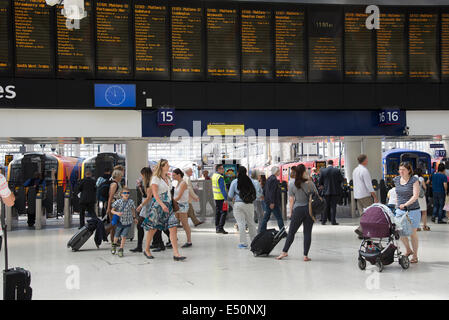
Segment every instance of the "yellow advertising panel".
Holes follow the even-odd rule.
[[[245,132],[245,129],[243,124],[208,124],[207,129],[207,135],[212,136],[244,136]]]

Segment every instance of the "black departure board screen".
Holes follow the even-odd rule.
[[[170,69],[168,41],[168,9],[166,5],[159,5],[155,3],[148,4],[148,1],[136,1],[134,5],[135,52],[135,73],[137,78],[168,80],[170,79]]]
[[[420,80],[439,81],[439,76],[438,55],[439,51],[438,38],[438,13],[416,13],[414,12],[409,14],[409,78],[413,80]]]
[[[330,10],[326,10],[311,8],[309,12],[309,81],[314,82],[337,82],[342,81],[342,74],[343,70],[342,65],[342,22],[340,9]]]
[[[207,8],[206,12],[207,36],[207,75],[208,79],[220,80],[218,79],[240,81],[239,47],[238,30],[238,11],[234,8]]]
[[[96,4],[96,64],[97,74],[101,76],[127,76],[131,75],[130,51],[130,38],[131,36],[129,24],[129,17],[130,7],[128,3],[99,0]]]
[[[344,49],[345,79],[351,81],[373,81],[375,74],[374,37],[373,39],[374,31],[366,28],[366,22],[368,15],[362,10],[353,9],[345,12],[344,29]]]
[[[441,16],[441,78],[446,81],[449,80],[449,13],[442,13]]]
[[[388,82],[393,81],[401,81],[405,80],[406,72],[406,48],[405,25],[406,15],[400,12],[392,13],[384,12],[381,8],[380,22],[380,28],[377,32],[377,77],[378,81]]]
[[[9,21],[10,7],[9,0],[0,0],[0,73],[9,73],[11,69],[10,42]]]
[[[273,80],[273,63],[272,34],[271,11],[269,10],[255,9],[241,9],[241,34],[242,66],[242,80],[246,81],[267,80]]]
[[[16,75],[31,75],[33,74],[50,76],[54,71],[54,65],[52,40],[51,15],[50,16],[51,7],[47,6],[45,0],[14,0],[14,19],[15,35],[16,57]]]
[[[172,45],[172,80],[202,80],[204,71],[203,62],[203,43],[202,39],[203,27],[202,14],[203,9],[200,7],[189,7],[173,6],[171,9],[171,23]]]
[[[305,10],[277,10],[275,13],[275,65],[276,63],[275,73],[276,79],[280,80],[301,81],[306,81],[305,46]]]
[[[79,21],[73,20],[68,20],[61,12],[63,5],[57,5],[57,75],[61,77],[68,77],[78,75],[83,75],[92,77],[94,73],[93,52],[92,19],[92,1],[85,1],[85,9],[88,16]]]

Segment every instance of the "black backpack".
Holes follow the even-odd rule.
[[[240,192],[240,197],[244,203],[249,204],[253,203],[256,199],[257,197],[255,188],[253,184],[251,184],[250,189],[247,193],[244,193]]]
[[[113,183],[117,183],[116,181],[112,180],[107,180],[100,185],[97,192],[98,196],[98,200],[103,201],[107,201],[109,197],[109,193],[110,185]]]

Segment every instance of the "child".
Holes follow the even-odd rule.
[[[397,198],[396,189],[395,187],[389,190],[387,195],[388,201],[388,205],[387,205],[391,210],[393,213],[394,214],[395,214],[397,203]]]
[[[114,238],[114,243],[112,243],[112,247],[111,252],[115,255],[117,246],[119,246],[118,241],[121,236],[121,242],[118,254],[119,257],[123,257],[124,246],[127,236],[132,225],[134,219],[136,219],[135,206],[133,199],[129,199],[130,193],[129,189],[127,187],[123,187],[121,194],[121,199],[115,201],[112,205],[112,213],[120,218],[117,220],[117,226]]]

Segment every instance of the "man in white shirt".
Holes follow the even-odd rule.
[[[190,178],[193,174],[193,170],[190,168],[185,168],[184,171],[185,175],[183,179],[186,183],[188,187],[189,193],[189,202],[188,217],[190,217],[195,226],[195,227],[203,223],[203,222],[199,220],[196,216],[192,205],[192,201],[199,201],[199,197],[196,194],[193,189],[192,183]]]
[[[8,187],[8,184],[6,178],[3,176],[5,175],[0,174],[0,196],[5,204],[6,206],[11,207],[14,205],[15,201],[15,197]]]
[[[354,169],[353,174],[353,184],[354,196],[359,214],[362,215],[364,210],[365,209],[375,203],[379,202],[376,194],[372,185],[372,180],[369,171],[366,167],[368,163],[368,157],[362,153],[358,158],[359,166]],[[362,234],[360,227],[355,230],[355,231],[361,238]]]

